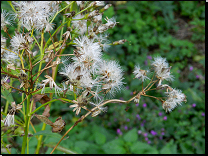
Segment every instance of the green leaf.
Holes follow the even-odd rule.
[[[182,153],[187,154],[192,154],[194,153],[190,150],[193,149],[186,145],[188,144],[185,143],[180,143],[180,147],[182,151]]]
[[[125,142],[121,139],[115,139],[117,140],[113,140],[103,145],[103,147],[102,147],[105,152],[105,153],[110,154],[125,154],[126,152],[125,148],[123,147],[124,143]]]
[[[198,93],[193,90],[189,88],[188,89],[188,90],[190,93],[194,101],[199,102],[203,102],[202,98],[198,95]]]
[[[44,130],[45,131],[40,131],[34,134],[33,136],[40,135],[51,137],[61,139],[62,136],[60,134],[56,133],[52,133],[52,131]]]
[[[1,89],[1,92],[2,94],[11,105],[11,102],[15,102],[14,101],[12,94],[12,93],[5,89],[6,90]]]
[[[172,153],[169,147],[165,146],[160,150],[160,154],[172,154]]]
[[[135,127],[134,129],[131,130],[124,135],[124,140],[127,142],[133,142],[137,141],[138,137],[137,131]]]
[[[86,150],[90,147],[90,143],[85,141],[76,141],[75,144],[75,148],[79,148],[82,152],[88,151]]]
[[[77,139],[82,140],[87,139],[89,137],[90,133],[89,131],[85,130],[82,131],[78,134],[76,136]],[[75,120],[76,122],[79,118]]]
[[[70,149],[68,149],[59,145],[56,149],[63,152],[67,154],[76,154],[78,153]],[[47,146],[53,148],[55,147],[55,144],[44,144]]]
[[[94,134],[95,140],[96,143],[100,145],[104,144],[106,141],[106,136],[99,132],[95,132]]]
[[[53,89],[51,91],[50,87],[45,87],[44,93],[55,93],[55,88],[51,88]],[[40,90],[32,94],[33,95],[37,94],[41,94],[42,90],[41,88]],[[66,93],[66,94],[71,95],[73,95],[72,91],[68,90]],[[56,91],[56,93],[57,93],[57,92]]]
[[[105,11],[103,17],[104,17],[108,16],[106,17],[110,18],[115,14],[114,9],[115,8],[111,7],[109,9]]]
[[[135,143],[130,147],[130,151],[134,154],[158,154],[158,150],[157,152],[156,148],[152,147],[146,143],[144,143],[139,141]]]
[[[98,145],[92,143],[90,144],[90,148],[88,148],[88,150],[84,153],[87,154],[98,154],[99,153],[100,155],[101,151],[103,154],[104,152],[100,150],[102,150],[99,145]]]

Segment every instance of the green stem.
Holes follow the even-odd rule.
[[[16,9],[15,11],[13,4],[12,6],[12,1],[8,1],[8,2],[15,13],[16,13]]]
[[[3,111],[7,114],[9,103],[8,99],[6,102],[5,111]],[[12,86],[13,81],[11,80],[14,80],[10,78],[10,86]],[[11,94],[12,88],[9,89],[10,94]]]
[[[57,15],[68,7],[72,4],[74,3],[74,1],[72,2],[65,7],[61,10],[57,12],[53,18],[50,23],[52,23],[54,19],[55,19]]]
[[[11,154],[9,150],[7,148],[4,142],[3,141],[2,139],[1,142],[5,149],[7,150],[8,154]]]
[[[38,139],[38,142],[36,150],[36,154],[39,154],[39,151],[40,149],[43,136],[44,135],[40,135]],[[41,130],[43,131],[44,129],[45,131],[46,125],[44,122]]]
[[[76,14],[74,15],[76,16],[81,13],[89,9],[93,8],[93,6],[89,6],[91,7],[88,7],[82,10]]]
[[[69,21],[68,19],[67,21],[61,24],[54,32],[51,36],[53,37],[56,33],[65,23],[69,22]],[[49,38],[46,43],[44,47],[44,51],[43,49],[44,52],[47,46],[51,41],[51,38]]]
[[[27,113],[25,125],[25,131],[24,129],[25,134],[23,138],[23,140],[21,154],[25,154],[25,149],[27,144],[27,153],[29,153],[29,149],[28,151],[29,147],[28,137],[29,125],[30,117],[29,112],[30,100],[31,96],[30,94],[27,98],[27,106],[26,110],[27,108]]]
[[[64,27],[62,27],[60,36],[60,40],[61,42],[62,38]],[[66,16],[63,16],[63,20],[62,23],[65,23],[66,18],[64,17]]]
[[[38,138],[38,142],[36,150],[36,154],[39,154],[39,151],[40,149],[43,136],[44,135],[40,135]],[[56,99],[52,100],[44,104],[37,108],[32,112],[29,114],[32,115],[33,114],[41,108],[48,104],[52,104],[51,103],[56,101],[59,99]],[[45,122],[44,124],[43,122],[42,131],[45,130],[46,126]]]
[[[7,114],[9,103],[8,99],[6,102],[5,111],[4,110],[5,114]]]
[[[39,107],[34,110],[34,111],[30,113],[30,116],[40,109],[48,104],[59,100],[57,99],[53,99],[55,100],[52,100],[43,104]]]

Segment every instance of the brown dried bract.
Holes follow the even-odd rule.
[[[46,124],[50,125],[53,129],[52,128],[52,132],[57,133],[57,132],[61,132],[63,128],[64,128],[66,124],[64,120],[62,120],[62,117],[58,117],[54,123],[48,119],[48,118],[43,115],[39,115],[35,114],[36,117],[40,120]]]
[[[52,128],[53,126],[52,132],[56,132],[54,133],[58,132],[61,132],[63,128],[64,128],[66,124],[64,120],[63,121],[61,117],[58,117],[55,122],[54,121]]]
[[[35,114],[36,117],[44,123],[49,125],[52,126],[53,126],[53,122],[48,119],[48,118],[43,115],[39,115]]]
[[[37,94],[33,96],[34,101],[34,105],[36,102],[41,102],[39,103],[43,104],[50,101],[51,99],[45,94],[46,95],[39,94]],[[50,112],[50,108],[48,104],[47,106],[46,104],[45,109],[42,115],[46,116],[44,117],[49,117],[50,115],[49,110]]]

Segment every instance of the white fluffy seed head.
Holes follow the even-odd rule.
[[[1,31],[3,29],[4,30],[8,29],[7,28],[6,29],[7,25],[11,25],[11,19],[8,15],[10,14],[8,13],[2,9],[1,18]]]
[[[17,51],[22,49],[20,48],[23,48],[24,44],[26,44],[27,41],[25,39],[21,33],[15,33],[15,36],[13,36],[10,42],[11,44],[12,49],[13,47],[13,51]]]
[[[182,105],[180,104],[184,101],[186,101],[186,97],[185,94],[183,94],[181,90],[175,89],[173,89],[173,90],[169,92],[165,92],[168,97],[169,100],[173,101],[179,105]]]
[[[151,65],[152,65],[156,73],[157,78],[161,80],[161,81],[164,80],[172,81],[173,79],[173,77],[170,72],[171,66],[170,68],[167,62],[166,63],[166,58],[159,57],[155,57],[157,58],[154,58],[154,60]]]
[[[85,36],[75,39],[74,43],[78,44],[74,46],[78,47],[77,48],[76,51],[78,54],[79,55],[74,55],[77,57],[73,57],[74,62],[75,66],[80,66],[84,69],[85,68],[87,69],[94,74],[98,67],[98,63],[102,61],[101,56],[102,58],[101,48],[98,42],[94,42],[94,39],[89,39]]]
[[[100,79],[103,80],[103,85],[102,89],[110,89],[111,94],[112,93],[121,89],[123,85],[123,81],[122,83],[123,77],[123,73],[122,73],[123,71],[120,66],[116,61],[112,61],[106,62],[108,61],[103,61],[100,65],[99,71],[98,73],[103,76],[101,76]]]
[[[84,34],[87,30],[87,20],[73,20],[72,22],[72,26],[76,28],[77,29],[79,34],[81,35],[85,35]],[[84,15],[79,14],[76,16],[72,18],[74,19],[81,19],[85,16]]]
[[[139,65],[138,65],[136,66],[135,67],[135,68],[133,72],[135,76],[135,78],[136,78],[140,79],[140,77],[143,83],[145,79],[151,79],[146,76],[146,74],[150,71],[148,70],[141,70]]]
[[[183,94],[181,90],[175,89],[173,89],[173,90],[169,92],[165,92],[167,96],[168,97],[166,101],[164,101],[162,106],[164,110],[165,108],[166,112],[170,112],[176,107],[179,105],[182,105],[180,104],[184,101],[186,101],[186,97],[185,94]]]
[[[13,2],[16,7],[18,8],[17,15],[15,15],[19,18],[21,25],[30,30],[33,28],[38,29],[36,30],[41,30],[47,26],[47,29],[49,29],[48,25],[50,21],[49,21],[52,16],[58,11],[58,7],[59,7],[57,2],[49,1],[19,1],[17,2]]]

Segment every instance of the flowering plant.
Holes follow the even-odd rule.
[[[134,71],[135,78],[142,82],[142,91],[136,91],[133,97],[127,100],[113,99],[116,93],[124,88],[123,76],[123,72],[122,68],[117,61],[104,59],[102,54],[110,48],[108,47],[126,43],[125,39],[115,41],[111,43],[108,39],[108,35],[106,31],[115,27],[117,23],[115,18],[105,18],[103,24],[103,12],[112,6],[109,4],[105,5],[103,1],[86,2],[82,1],[73,2],[63,1],[50,2],[46,1],[40,1],[24,2],[21,1],[17,2],[9,2],[14,12],[10,15],[3,10],[1,14],[1,29],[8,38],[1,34],[1,70],[2,78],[1,83],[2,97],[7,100],[2,119],[2,128],[9,127],[14,132],[18,127],[22,127],[24,131],[20,134],[23,138],[21,153],[29,152],[29,137],[33,135],[28,132],[30,126],[36,131],[31,121],[34,116],[44,123],[42,130],[48,125],[52,127],[52,132],[57,133],[62,131],[66,124],[62,117],[58,117],[54,123],[47,118],[50,116],[50,106],[56,101],[61,101],[64,103],[70,103],[69,108],[73,108],[73,112],[77,115],[84,109],[87,113],[79,118],[71,128],[69,128],[54,148],[51,153],[56,149],[59,144],[70,131],[80,122],[90,115],[95,117],[108,109],[105,105],[111,103],[121,103],[126,104],[139,103],[141,96],[154,98],[161,101],[161,106],[166,112],[170,112],[184,101],[186,101],[186,97],[180,90],[173,88],[164,82],[164,80],[172,81],[173,77],[171,73],[171,68],[165,58],[159,56],[155,58],[151,65],[151,69],[147,70],[141,69],[139,65],[136,65]],[[163,90],[165,88],[167,97],[155,97],[147,93],[151,90]],[[21,93],[22,99],[21,103],[17,104],[14,99],[8,99],[8,93],[13,95],[12,90],[16,93]],[[8,26],[12,24],[12,18],[17,24],[17,30],[11,35],[8,30]],[[59,14],[64,15],[60,25],[56,25],[52,23]],[[56,81],[57,72],[65,78],[63,82],[58,84]],[[37,137],[38,142],[36,152],[39,153],[42,140],[42,135]],[[18,110],[23,116],[22,120],[15,119],[15,114]],[[44,107],[45,111],[41,115],[36,112]],[[143,81],[149,81],[148,85],[143,88]],[[74,47],[74,51],[67,51],[67,47]],[[43,105],[37,107],[35,102],[39,102]],[[8,108],[10,101],[12,107],[8,112]],[[3,138],[7,130],[2,133]],[[8,153],[10,152],[3,142]],[[5,44],[8,41],[10,45]]]

